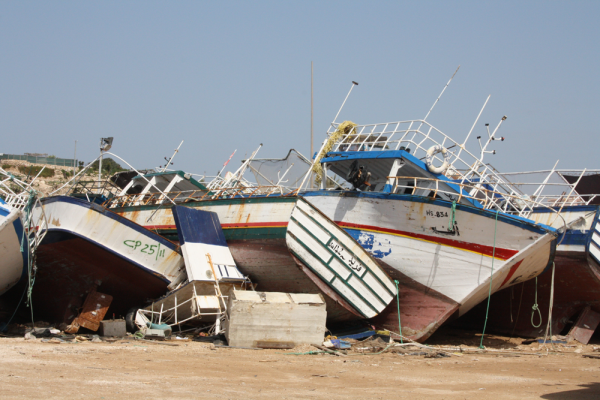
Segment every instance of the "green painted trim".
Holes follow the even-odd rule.
[[[281,239],[285,239],[287,227],[263,227],[259,228],[245,228],[223,229],[224,234],[226,241],[233,240],[262,240]],[[166,237],[172,240],[179,241],[176,229],[158,229],[160,230],[152,230],[165,238]]]
[[[333,275],[346,284],[347,287],[358,297],[364,301],[364,303],[374,311],[377,316],[380,312],[355,289],[349,285],[347,280],[345,280],[334,270],[330,267],[328,263],[323,262],[324,266],[333,273]],[[319,256],[301,240],[291,232],[287,233],[298,242],[303,247],[318,260],[322,260]],[[298,255],[290,249],[290,251],[304,262],[307,267],[322,278],[324,282],[331,283],[323,277]],[[329,286],[351,304],[352,304],[354,308],[366,317],[353,302],[348,299],[341,293],[332,286]],[[309,232],[301,225],[299,225],[304,231],[308,233],[314,238],[314,236]],[[333,257],[337,257],[328,247],[327,250]],[[373,291],[365,284],[368,290]],[[382,302],[385,309],[385,302]],[[329,262],[332,260],[330,258]],[[352,276],[352,273],[349,275]],[[315,238],[315,240],[319,240]]]
[[[319,277],[323,282],[327,282],[328,286],[332,289],[354,308],[357,312],[361,314],[364,318],[368,319],[369,318],[373,318],[366,315],[349,299],[341,293],[334,287],[330,284],[332,283],[328,281],[323,276],[313,269],[309,267],[309,269]],[[291,253],[300,260],[307,266],[310,264],[298,254],[295,252],[290,250]],[[365,301],[365,304],[374,311],[377,316],[379,313],[378,311],[373,309],[373,307],[369,302]],[[315,254],[303,244],[302,245],[304,248],[309,250],[310,253]],[[303,243],[302,242],[290,233],[290,235],[294,237],[299,243]],[[350,290],[356,294],[353,288],[348,286]],[[333,271],[334,275],[339,279],[339,275],[338,275]],[[356,295],[360,298],[363,296]]]
[[[206,206],[224,206],[244,204],[269,203],[294,203],[298,200],[298,196],[288,196],[284,197],[280,196],[275,197],[269,196],[270,197],[232,198],[227,199],[203,200],[177,204],[187,207]],[[128,212],[135,211],[154,210],[161,207],[163,207],[167,204],[159,204],[161,205],[131,206],[108,209],[111,211],[116,212]]]
[[[368,272],[372,273],[371,274],[375,279],[375,280],[379,282],[383,288],[387,291],[389,295],[393,297],[394,293],[389,290],[385,284],[367,265],[363,263],[357,255],[345,246],[343,246],[353,257],[356,261],[360,263],[365,269],[365,274],[363,274],[363,277]],[[341,246],[341,242],[339,238],[328,230],[318,221],[307,213],[302,210],[298,209],[302,213],[325,231],[329,233],[333,239],[334,238]],[[365,286],[366,284],[380,301],[387,306],[386,301],[383,299],[381,297],[376,291],[370,288],[365,281]],[[331,242],[331,237],[326,246],[328,248],[327,249],[335,255],[336,254],[332,252],[329,247],[329,243]],[[345,234],[349,236],[343,229],[343,228],[338,226],[338,228],[342,230]],[[342,262],[343,262],[338,256],[337,258]],[[363,247],[363,251],[367,252]],[[358,277],[362,280],[362,276]],[[355,240],[351,238],[349,238],[353,241]],[[352,270],[349,266],[348,269],[349,267],[352,272]],[[374,262],[378,265],[375,261],[372,262]],[[293,219],[297,221],[295,218]],[[347,266],[345,262],[344,265],[346,265]]]

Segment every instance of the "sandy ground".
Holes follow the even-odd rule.
[[[570,345],[540,350],[539,344],[519,345],[520,340],[491,337],[485,342],[496,351],[485,354],[461,354],[443,358],[427,358],[423,356],[386,353],[379,355],[363,355],[352,353],[345,357],[330,355],[285,355],[293,351],[302,352],[316,349],[306,346],[292,350],[250,350],[215,347],[211,344],[188,341],[171,341],[172,346],[145,342],[127,338],[110,343],[68,342],[58,344],[12,337],[0,339],[0,390],[2,398],[75,398],[98,399],[130,398],[301,399],[323,398],[330,399],[394,399],[398,398],[481,399],[600,399],[600,359],[585,358],[585,354],[600,355],[595,346]],[[462,343],[462,348],[475,350],[478,337],[442,336],[433,339],[436,345]]]

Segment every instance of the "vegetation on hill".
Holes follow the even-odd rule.
[[[42,170],[43,166],[35,166],[33,165],[29,166],[23,165],[19,165],[18,169],[21,173],[26,175],[30,177],[35,177]],[[55,174],[55,170],[51,168],[45,167],[39,177],[46,178],[53,177]]]
[[[103,174],[111,175],[117,172],[123,171],[127,170],[123,168],[118,163],[111,158],[103,158],[102,163],[102,170]],[[97,174],[99,165],[99,161],[95,161],[90,167],[90,169],[95,170]]]

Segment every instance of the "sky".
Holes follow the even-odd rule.
[[[337,121],[350,120],[360,124],[423,118],[459,64],[460,69],[427,121],[459,142],[466,136],[488,95],[492,95],[472,135],[485,134],[484,122],[495,126],[505,114],[507,118],[498,132],[507,139],[490,146],[498,152],[484,159],[502,171],[550,169],[559,158],[558,168],[600,168],[595,139],[599,138],[600,80],[600,1],[412,1],[110,1],[1,1],[0,13],[0,154],[46,153],[72,159],[77,140],[77,158],[89,162],[99,155],[99,138],[114,136],[113,151],[137,168],[157,167],[184,141],[172,167],[194,173],[214,175],[236,148],[231,170],[263,142],[258,158],[283,157],[291,147],[309,156],[311,117],[311,61],[314,65],[314,123],[315,149],[325,138],[326,131],[354,80],[358,82]]]

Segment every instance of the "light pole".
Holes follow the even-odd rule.
[[[113,137],[109,137],[107,138],[101,138],[100,143],[100,154],[99,163],[98,184],[98,194],[101,194],[101,180],[102,160],[102,156],[104,151],[108,151],[112,147]]]

